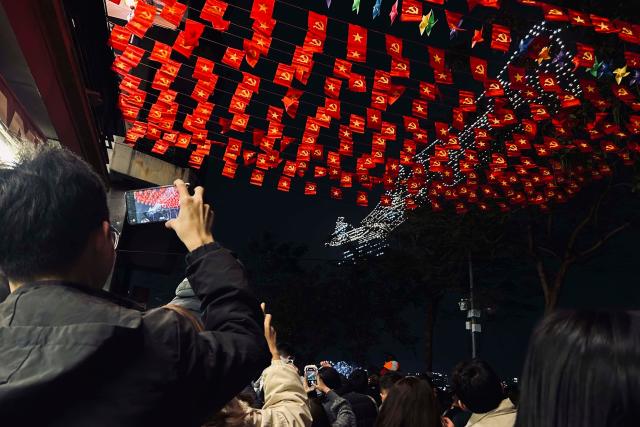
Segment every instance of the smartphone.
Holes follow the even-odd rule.
[[[179,194],[175,185],[170,185],[137,190],[129,191],[125,193],[128,223],[133,225],[153,223],[161,222],[165,222],[171,219],[177,218],[179,211]]]
[[[313,365],[308,365],[304,367],[304,376],[307,383],[308,387],[313,387],[318,385],[318,370],[317,366]]]

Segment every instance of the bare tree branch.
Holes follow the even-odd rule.
[[[581,259],[587,257],[596,251],[602,246],[609,240],[630,226],[632,224],[629,222],[627,222],[612,230],[606,234],[600,239],[592,246],[588,249],[579,253],[576,257],[573,257],[573,260]]]
[[[537,249],[543,252],[545,252],[555,258],[560,258],[558,254],[554,251],[548,248],[540,246],[538,246]]]

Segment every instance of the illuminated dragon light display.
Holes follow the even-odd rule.
[[[497,80],[503,85],[505,97],[511,101],[514,111],[528,103],[537,103],[545,106],[552,115],[560,110],[560,104],[556,97],[541,89],[538,77],[539,73],[553,73],[561,83],[565,91],[577,97],[581,95],[582,91],[574,73],[574,66],[560,37],[562,29],[549,29],[544,21],[532,27],[497,76]],[[402,166],[393,189],[385,193],[392,199],[389,207],[379,203],[361,222],[357,227],[346,222],[344,217],[337,218],[335,229],[327,246],[344,248],[344,258],[348,260],[356,254],[363,255],[380,255],[386,246],[386,240],[390,233],[406,219],[406,199],[410,196],[404,183],[412,174],[412,169]],[[547,36],[549,40],[549,48],[559,53],[555,60],[537,64],[535,73],[527,73],[526,80],[529,85],[537,89],[539,96],[535,99],[524,99],[520,91],[511,89],[506,73],[510,63],[524,53],[532,41],[539,36]],[[464,181],[465,177],[459,170],[459,160],[467,148],[474,148],[474,129],[481,128],[491,130],[489,118],[494,111],[495,100],[483,92],[476,99],[476,104],[485,108],[484,112],[479,115],[472,124],[466,126],[459,136],[462,149],[452,152],[448,163],[454,170],[454,183],[449,185],[454,186]],[[440,140],[434,140],[414,157],[416,162],[428,168],[431,151]],[[424,185],[413,198],[419,206],[430,202],[428,185]],[[485,165],[491,161],[492,150],[479,153],[480,165]],[[518,125],[512,131],[518,131],[522,125]],[[428,176],[426,183],[432,181]]]

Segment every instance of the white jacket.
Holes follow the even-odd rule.
[[[481,413],[473,413],[465,427],[513,427],[515,423],[517,413],[517,409],[513,404],[510,399],[504,399],[497,408],[489,412],[483,414]]]
[[[265,402],[262,409],[251,408],[247,403],[236,398],[229,402],[211,422],[204,425],[219,427],[310,427],[312,422],[311,414],[308,405],[307,396],[304,390],[299,376],[295,367],[278,360],[273,360],[271,366],[264,371],[262,376],[264,384]]]

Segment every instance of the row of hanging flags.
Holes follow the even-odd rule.
[[[574,52],[552,48],[544,37],[519,41],[520,56],[508,65],[508,82],[490,75],[488,61],[473,54],[476,46],[488,44],[492,50],[505,53],[518,44],[509,27],[497,23],[467,27],[464,14],[446,10],[443,0],[428,1],[440,8],[437,14],[422,1],[396,1],[391,8],[390,24],[398,17],[402,25],[418,25],[417,42],[385,34],[383,46],[370,46],[370,29],[336,20],[331,25],[346,25],[348,30],[343,57],[333,57],[324,49],[331,17],[309,10],[304,44],[294,47],[291,63],[278,63],[274,75],[258,75],[254,70],[259,61],[269,61],[273,30],[281,23],[272,18],[276,0],[255,0],[248,12],[252,20],[251,37],[230,38],[221,59],[197,55],[206,26],[223,33],[234,30],[229,11],[234,5],[221,0],[207,0],[201,10],[185,13],[189,7],[175,0],[165,0],[163,9],[139,0],[128,24],[113,26],[109,42],[117,54],[112,68],[121,76],[119,105],[127,125],[126,142],[134,147],[142,139],[154,141],[152,152],[161,155],[172,149],[190,150],[189,165],[198,170],[207,157],[212,164],[220,164],[222,176],[234,178],[239,167],[251,169],[250,183],[261,187],[269,173],[276,177],[278,191],[301,187],[306,195],[315,195],[327,181],[331,198],[340,199],[348,192],[355,193],[356,204],[367,207],[371,191],[406,187],[406,208],[415,209],[424,193],[435,210],[451,204],[460,214],[473,206],[483,210],[493,206],[503,210],[530,204],[545,209],[572,196],[590,181],[611,174],[613,163],[633,164],[640,152],[640,103],[638,99],[640,26],[530,0],[519,0],[519,4],[541,8],[546,20],[617,36],[625,58],[613,65],[613,58],[597,58],[596,47],[576,42]],[[429,45],[428,36],[440,24],[453,37],[464,31],[469,40],[468,70],[456,77],[447,63],[448,51]],[[444,99],[440,88],[462,86],[471,79],[480,82],[493,108],[486,126],[473,127],[474,141],[462,147],[459,136],[477,113],[478,91],[459,88],[457,100]],[[173,45],[156,41],[149,52],[136,45],[136,38],[144,39],[157,14],[178,28]],[[568,90],[562,76],[530,66],[547,62],[572,62],[582,95],[578,97]],[[403,44],[420,42],[434,75],[418,80],[410,72],[416,61],[403,55]],[[212,103],[222,69],[235,71],[234,89],[229,106]],[[266,117],[253,117],[247,107],[260,102],[262,90],[281,95],[281,104],[268,106]],[[180,70],[188,69],[193,90],[182,94],[192,101],[179,103],[174,84]],[[291,127],[300,103],[313,105],[316,114],[304,118],[304,129]],[[391,61],[388,69],[366,61],[371,50],[385,51]],[[307,96],[305,88],[311,75],[324,79],[323,93]],[[330,76],[314,72],[316,58],[331,58],[334,67]],[[371,104],[345,104],[341,96],[346,92],[366,94]],[[430,121],[430,108],[451,110],[451,121]],[[469,11],[478,6],[500,9],[500,0],[469,0]],[[529,106],[516,109],[504,91],[516,90]],[[578,126],[572,113],[581,108],[590,115],[586,126]],[[153,76],[144,81],[135,71],[146,64],[155,68]],[[415,155],[429,147],[428,162],[417,162]],[[570,156],[581,161],[569,169],[560,158]],[[407,98],[411,111],[400,111],[398,99]],[[384,207],[393,203],[388,191],[379,200]],[[560,111],[552,116],[547,98],[555,101]],[[179,108],[187,112],[184,120],[176,120]],[[380,12],[380,0],[374,5],[374,19]],[[614,120],[611,110],[625,111]],[[353,10],[359,13],[360,1],[355,0]],[[446,27],[440,23],[442,10]]]

